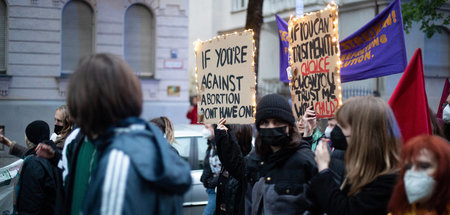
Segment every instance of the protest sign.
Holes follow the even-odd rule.
[[[254,51],[255,47],[254,43],[252,30],[247,30],[242,32],[224,35],[216,37],[207,41],[199,41],[195,43],[196,65],[196,71],[198,110],[198,122],[203,123],[218,123],[220,118],[227,118],[227,123],[234,124],[241,124],[254,123],[256,83],[256,79],[254,71]]]
[[[342,103],[341,98],[340,75],[339,70],[340,68],[338,34],[338,22],[337,5],[328,5],[326,9],[296,18],[292,18],[289,22],[289,44],[290,64],[293,75],[290,81],[290,87],[292,102],[292,107],[294,115],[297,119],[301,117],[309,106],[313,106],[316,113],[316,118],[326,118],[333,117],[340,104]]]

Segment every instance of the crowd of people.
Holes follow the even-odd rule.
[[[447,133],[450,122],[450,95],[443,113],[444,128],[440,128],[440,122],[436,123],[433,135],[420,135],[404,143],[393,113],[385,101],[374,96],[356,97],[346,100],[323,130],[319,128],[315,112],[312,107],[308,108],[302,118],[296,121],[287,99],[277,94],[262,96],[256,107],[255,124],[227,124],[227,119],[219,119],[216,124],[204,124],[203,136],[208,145],[203,164],[203,172],[201,179],[209,199],[203,214],[253,214],[257,215],[288,214],[450,214],[450,146]],[[183,214],[183,196],[191,186],[190,165],[181,158],[175,148],[174,127],[168,117],[160,116],[147,121],[140,118],[143,102],[141,86],[138,79],[128,64],[118,56],[107,54],[95,54],[82,59],[70,79],[67,94],[67,104],[57,108],[54,117],[54,134],[50,135],[50,126],[42,120],[33,121],[25,128],[25,144],[19,144],[0,134],[0,142],[10,148],[10,154],[24,159],[16,189],[13,214]],[[187,115],[193,124],[198,124],[196,97],[191,97],[191,106]]]

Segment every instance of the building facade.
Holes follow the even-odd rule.
[[[94,53],[108,52],[121,56],[129,63],[141,80],[144,98],[143,118],[148,119],[164,115],[169,117],[174,123],[188,123],[185,115],[189,106],[188,60],[189,5],[187,0],[0,0],[0,125],[5,125],[5,136],[24,144],[25,126],[30,122],[38,119],[46,121],[53,128],[53,117],[57,107],[65,103],[66,90],[70,75],[75,68],[79,58]]]
[[[290,16],[295,14],[295,0],[264,0],[263,7],[263,22],[260,39],[258,91],[261,96],[270,93],[277,93],[289,95],[289,90],[287,86],[279,81],[279,52],[278,29],[274,15],[278,14],[281,18],[288,20]],[[445,79],[450,76],[450,60],[449,26],[442,26],[443,32],[435,35],[431,38],[427,38],[424,33],[419,30],[419,24],[415,24],[409,34],[405,34],[405,39],[408,62],[417,48],[421,48],[423,53],[425,81],[429,104],[432,110],[436,113],[444,84]],[[243,30],[245,25],[248,0],[213,1],[203,0],[191,0],[190,5],[191,14],[190,19],[190,42],[198,39],[205,40],[220,34]],[[352,34],[371,20],[389,4],[392,0],[335,0],[339,7],[339,39],[341,40]],[[344,99],[353,96],[371,94],[377,89],[381,97],[388,101],[402,74],[397,74],[390,76],[346,83],[342,85]],[[304,0],[304,13],[322,10],[330,0]],[[195,61],[192,53],[189,60],[190,64],[189,70],[192,75]],[[450,12],[450,5],[447,4],[440,10],[449,16]]]

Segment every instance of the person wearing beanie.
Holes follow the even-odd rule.
[[[225,125],[227,119],[221,119],[215,131],[219,152],[219,156],[223,161],[224,168],[241,183],[246,185],[245,201],[245,214],[302,214],[313,209],[306,196],[304,188],[306,184],[318,171],[314,159],[314,155],[309,146],[303,142],[295,124],[295,119],[288,101],[283,97],[277,94],[271,94],[263,97],[256,106],[255,125],[258,131],[255,141],[255,148],[244,158],[240,152],[236,139],[232,131],[228,132],[228,128]]]
[[[20,171],[20,176],[15,191],[15,197],[14,214],[54,214],[55,203],[58,184],[62,184],[61,174],[60,170],[47,159],[38,157],[36,154],[36,147],[41,144],[49,146],[56,150],[56,146],[53,141],[49,140],[50,132],[49,126],[46,122],[39,120],[31,122],[25,129],[26,137],[26,141],[28,149],[22,156],[24,157],[24,161]]]
[[[9,153],[12,155],[23,159],[23,158],[31,153],[39,143],[49,140],[50,130],[48,124],[44,121],[40,120],[36,120],[27,125],[25,132],[25,137],[26,147],[22,146],[23,145],[18,144],[14,141],[9,140],[8,138],[1,134],[0,135],[0,142],[10,148]]]

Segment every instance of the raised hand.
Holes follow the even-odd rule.
[[[328,150],[329,139],[322,138],[318,144],[315,151],[315,160],[317,164],[318,170],[319,172],[329,167],[330,158],[330,154]]]
[[[217,125],[217,129],[222,130],[223,130],[227,131],[228,129],[224,124],[226,123],[226,119],[225,118],[221,118],[218,123]]]
[[[306,137],[312,136],[317,122],[316,118],[316,114],[313,108],[313,106],[309,106],[305,112],[305,113],[303,116],[303,122],[305,127],[304,134],[303,136]]]
[[[37,156],[42,158],[49,159],[53,158],[55,154],[55,153],[54,149],[50,146],[46,144],[40,143],[36,148],[36,152]]]

